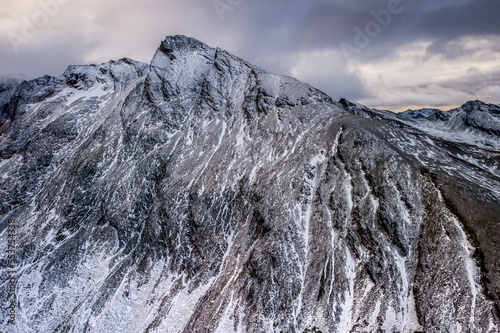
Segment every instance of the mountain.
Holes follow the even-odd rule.
[[[398,116],[414,120],[414,126],[428,133],[443,137],[451,141],[468,143],[479,146],[486,149],[500,150],[500,105],[486,104],[478,100],[468,102],[461,107],[445,112],[438,110],[427,109],[412,111],[408,111],[398,114]]]
[[[410,109],[403,112],[399,113],[399,116],[406,118],[415,119],[426,119],[433,116],[436,117],[445,114],[445,113],[438,109],[428,108],[422,108],[424,109],[412,110]]]
[[[500,150],[500,105],[490,104],[486,104],[480,101],[470,101],[458,108],[447,111],[426,108],[417,110],[409,110],[396,114],[389,111],[370,109],[362,105],[342,99],[340,102],[353,113],[360,116],[370,118],[383,118],[389,120],[395,120],[425,132],[430,135],[449,141],[474,145],[484,149]]]
[[[163,40],[149,65],[126,59],[93,66],[70,66],[60,78],[47,76],[23,83],[0,94],[0,241],[3,247],[15,229],[16,250],[15,281],[15,325],[9,325],[9,312],[1,311],[0,322],[11,332],[414,332],[500,332],[500,149],[453,138],[472,133],[498,139],[498,107],[475,102],[443,115],[443,119],[400,115],[371,109],[347,100],[336,102],[322,92],[292,78],[270,74],[225,51],[180,35]],[[7,296],[11,285],[8,252],[0,252],[1,292]]]

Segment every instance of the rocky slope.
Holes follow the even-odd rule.
[[[423,129],[410,117],[373,110],[345,100],[334,102],[322,92],[292,78],[270,74],[224,51],[183,36],[166,37],[149,65],[125,59],[96,66],[71,66],[61,77],[42,77],[0,94],[0,244],[6,248],[9,222],[16,227],[16,326],[8,325],[7,311],[0,313],[0,322],[11,332],[371,332],[378,331],[397,332],[500,332],[500,150],[468,144]],[[1,295],[8,295],[8,257],[6,250],[0,252]],[[498,116],[494,107],[476,103],[469,108],[486,115],[473,118],[476,123]],[[466,128],[449,126],[448,132],[459,133]]]

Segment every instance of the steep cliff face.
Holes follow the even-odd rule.
[[[344,332],[403,331],[500,332],[500,248],[500,151],[451,141],[426,132],[393,115],[371,110],[344,100],[336,104],[322,92],[292,78],[270,74],[222,50],[180,35],[163,40],[150,65],[125,59],[96,66],[71,66],[60,78],[46,77],[30,81],[0,95],[0,151],[1,243],[7,244],[7,222],[15,223],[17,238],[17,327],[3,325],[14,332]],[[7,291],[7,253],[0,253],[2,293]],[[7,323],[7,312],[0,313],[0,321]]]

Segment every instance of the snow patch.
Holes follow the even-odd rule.
[[[104,85],[95,84],[91,89],[87,90],[82,90],[70,87],[67,87],[55,96],[51,97],[45,101],[48,102],[53,101],[59,98],[64,98],[66,101],[66,105],[69,106],[75,102],[80,99],[89,99],[95,97],[99,98],[109,93],[105,89]]]
[[[344,297],[345,301],[344,302],[342,313],[340,318],[339,325],[340,332],[346,332],[350,331],[352,318],[351,314],[354,300],[354,284],[356,275],[355,270],[356,264],[354,259],[349,249],[346,248],[346,269],[347,277],[349,284],[349,290],[345,292]]]
[[[194,290],[189,293],[188,288],[183,289],[172,301],[172,306],[166,317],[163,320],[161,324],[156,331],[158,332],[177,333],[183,331],[195,309],[198,302],[211,286],[215,278],[211,278],[207,283]]]
[[[412,288],[411,287],[410,292],[410,293],[407,299],[407,315],[403,329],[403,332],[409,332],[418,331],[422,330],[422,326],[419,323],[417,314],[416,309],[416,304]]]
[[[236,311],[237,307],[237,304],[235,304],[234,296],[234,292],[232,292],[230,301],[225,310],[223,315],[220,320],[217,328],[214,333],[230,333],[228,332],[242,333],[244,332],[243,325],[243,320],[245,315],[242,309],[237,309],[240,311]],[[237,326],[235,324],[234,314],[238,312],[239,313],[237,321]],[[236,330],[235,331],[235,326],[236,326]]]
[[[5,179],[9,176],[8,175],[12,168],[13,164],[11,163],[10,162],[15,159],[15,157],[11,157],[0,161],[0,178]]]
[[[254,181],[256,176],[257,170],[259,167],[259,165],[255,165],[252,169],[249,176],[249,182],[251,185]]]
[[[473,328],[474,325],[474,319],[476,300],[479,290],[478,285],[479,285],[477,268],[472,256],[474,249],[472,245],[468,242],[467,237],[464,231],[460,225],[457,219],[453,217],[452,219],[454,224],[461,235],[461,245],[464,250],[466,255],[464,259],[466,262],[465,266],[469,283],[470,289],[472,296],[471,308],[470,313],[470,323]]]
[[[0,161],[0,168],[1,168],[12,160],[12,156],[11,158],[3,159],[5,160]]]
[[[244,145],[244,136],[245,134],[243,130],[243,127],[241,127],[239,131],[236,135],[236,147],[240,147]]]

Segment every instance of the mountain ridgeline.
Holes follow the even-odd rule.
[[[293,78],[270,74],[225,51],[182,35],[164,39],[149,65],[126,58],[99,65],[70,66],[62,76],[25,81],[0,93],[0,243],[7,248],[10,226],[14,226],[16,240],[15,325],[8,324],[9,312],[0,312],[1,326],[11,332],[298,332],[500,332],[500,106],[474,101],[449,112],[421,110],[398,114],[368,108],[345,99],[336,102],[322,92]],[[8,252],[0,252],[1,293],[8,295],[10,271]]]

